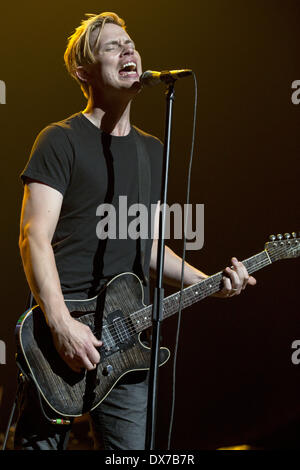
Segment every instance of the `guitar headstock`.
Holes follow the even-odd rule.
[[[289,233],[275,235],[271,235],[269,238],[270,241],[265,244],[265,250],[267,251],[270,258],[272,262],[283,259],[294,258],[300,256],[300,238],[298,237],[296,232],[292,232],[291,234]]]

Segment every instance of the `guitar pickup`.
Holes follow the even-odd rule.
[[[133,346],[137,340],[136,337],[136,332],[129,316],[125,317],[120,309],[110,313],[103,319],[102,336],[103,345],[101,348],[101,352],[106,357],[118,351],[124,351]]]

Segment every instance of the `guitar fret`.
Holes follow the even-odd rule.
[[[259,264],[259,269],[268,265],[271,264],[271,261],[267,251],[264,250],[264,251],[244,261],[244,263],[247,269],[249,274],[256,271],[258,269],[257,267]]]
[[[180,296],[181,298],[181,308],[184,309],[205,298],[221,290],[222,284],[223,272],[219,272],[195,284],[184,289],[181,293],[178,292],[167,297],[163,300],[163,320],[178,312],[180,304]],[[152,305],[151,305],[131,315],[131,318],[135,326],[136,333],[142,331],[152,325]],[[243,261],[243,262],[249,274],[250,274],[263,267],[271,264],[271,262],[267,252],[265,250]]]

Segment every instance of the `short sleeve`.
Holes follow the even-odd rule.
[[[73,154],[72,146],[64,130],[56,125],[51,125],[43,129],[37,137],[35,141],[27,164],[20,176],[23,182],[26,183],[26,178],[35,179],[59,191],[64,195],[69,184],[72,170]]]

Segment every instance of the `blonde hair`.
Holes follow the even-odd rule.
[[[106,12],[99,14],[85,14],[89,18],[82,21],[80,26],[76,28],[75,32],[68,38],[68,42],[64,57],[65,64],[69,73],[80,85],[84,94],[88,99],[89,89],[88,84],[78,78],[76,73],[77,67],[89,64],[95,63],[94,51],[98,49],[100,43],[101,33],[103,27],[105,23],[112,23],[122,27],[125,31],[126,29],[125,21],[115,13],[111,12]],[[92,33],[98,29],[99,29],[96,39],[92,39]]]

